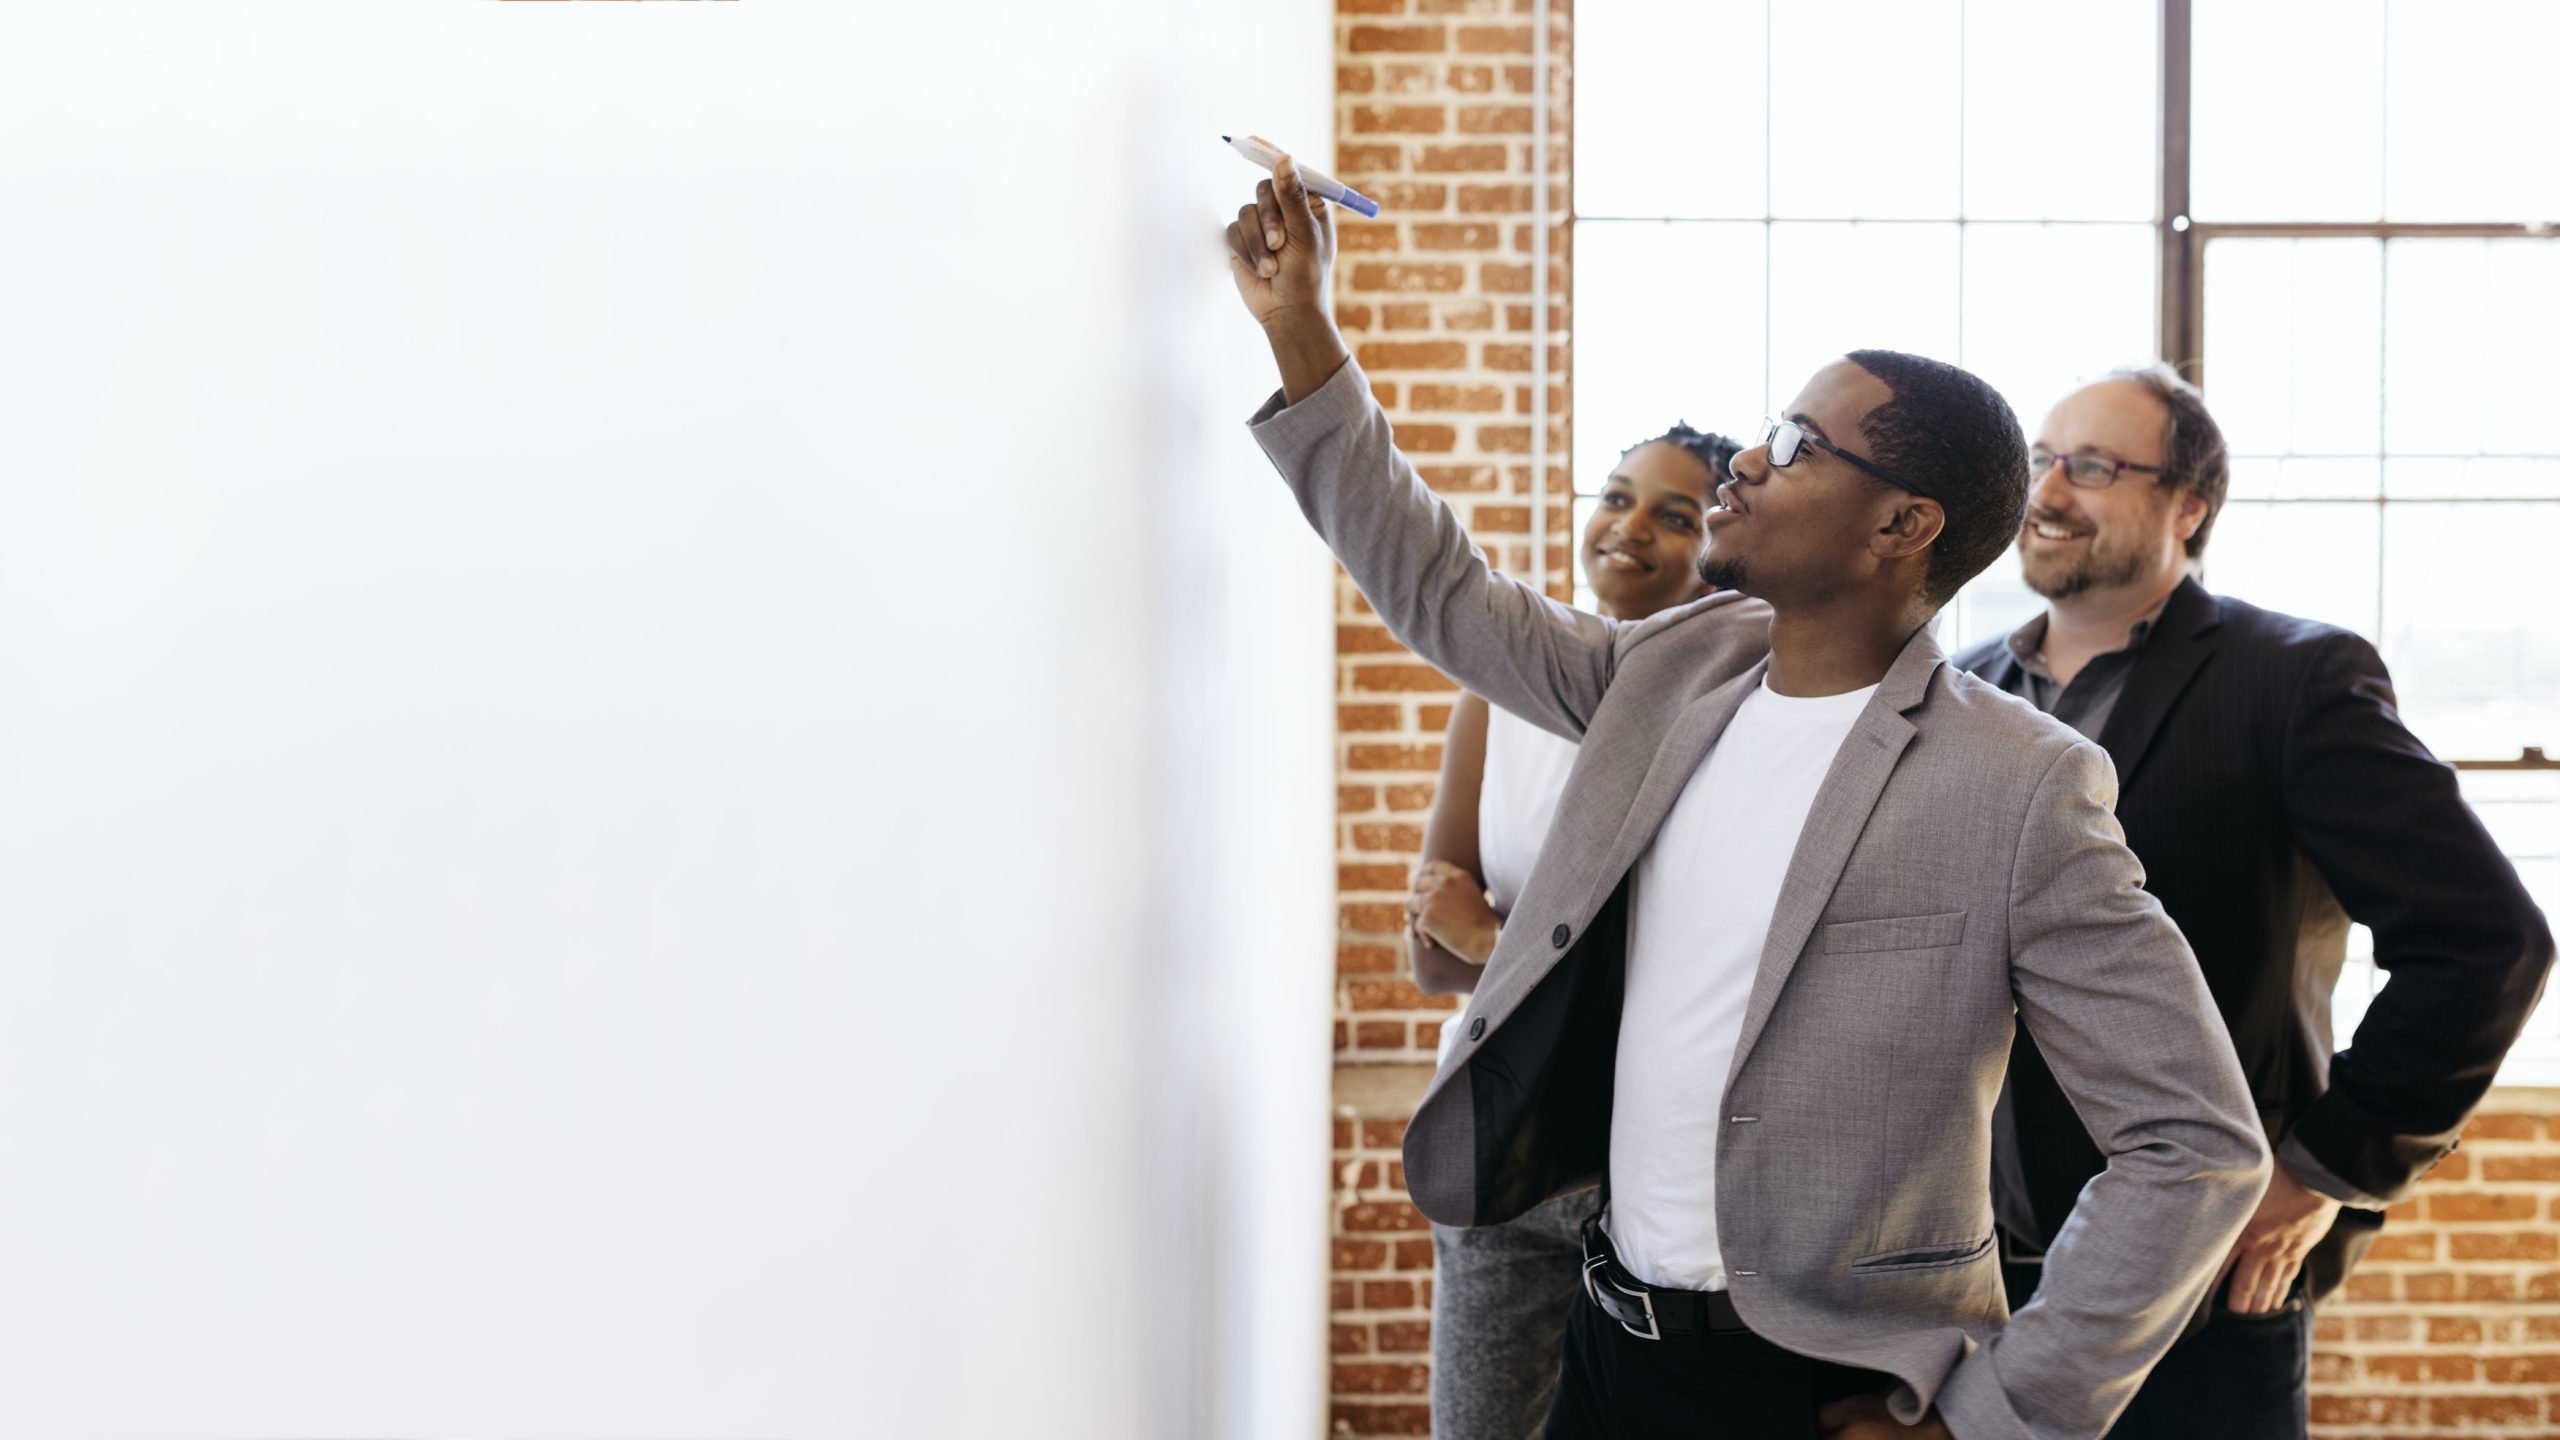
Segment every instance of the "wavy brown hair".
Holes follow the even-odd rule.
[[[2230,466],[2224,436],[2206,406],[2200,389],[2163,363],[2155,362],[2113,370],[2104,378],[2134,382],[2160,401],[2168,415],[2159,485],[2165,492],[2191,488],[2204,498],[2207,507],[2202,522],[2185,544],[2189,558],[2201,557],[2228,492]]]

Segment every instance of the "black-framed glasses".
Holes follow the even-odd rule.
[[[2036,447],[2030,450],[2030,481],[2045,475],[2057,461],[2063,464],[2066,479],[2075,487],[2087,489],[2103,489],[2113,484],[2126,470],[2155,476],[2162,473],[2161,467],[2133,463],[2091,451],[2059,453]]]
[[[1930,489],[1901,477],[1869,460],[1810,433],[1793,421],[1768,416],[1764,420],[1759,443],[1767,447],[1770,465],[1775,468],[1789,467],[1800,456],[1802,445],[1810,444],[1900,489],[1922,497],[1936,498]]]

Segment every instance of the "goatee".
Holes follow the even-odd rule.
[[[1728,589],[1743,592],[1746,588],[1746,572],[1743,560],[1739,557],[1721,557],[1709,555],[1701,557],[1697,565],[1698,578],[1709,590]]]
[[[2031,568],[2025,577],[2028,588],[2049,601],[2057,601],[2075,597],[2091,588],[2093,582],[2087,566],[2083,564],[2072,567],[2062,575],[2040,577]]]
[[[2028,588],[2050,601],[2072,598],[2094,589],[2119,587],[2131,584],[2142,576],[2141,562],[2137,555],[2112,553],[2093,539],[2092,549],[2075,563],[2057,573],[2039,573],[2033,564],[2026,565],[2023,577]]]

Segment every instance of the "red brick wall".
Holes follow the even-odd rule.
[[[1333,1141],[1335,1178],[1332,1235],[1332,1433],[1337,1436],[1427,1435],[1432,1246],[1428,1224],[1407,1200],[1400,1155],[1405,1119],[1429,1075],[1415,1066],[1375,1067],[1338,1085]]]
[[[2560,1090],[2499,1090],[2466,1130],[2462,1147],[2432,1173],[2418,1197],[2392,1211],[2384,1236],[2350,1280],[2345,1298],[2316,1317],[2312,1408],[2315,1435],[2324,1440],[2374,1440],[2402,1436],[2560,1437]]]

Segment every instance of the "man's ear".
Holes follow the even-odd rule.
[[[2182,545],[2193,537],[2204,521],[2207,509],[2205,497],[2197,490],[2190,488],[2179,491],[2176,503],[2175,523],[2177,536]]]
[[[1900,559],[1922,554],[1946,527],[1943,507],[1934,499],[1906,495],[1889,514],[1887,522],[1871,537],[1871,552],[1881,559]]]

